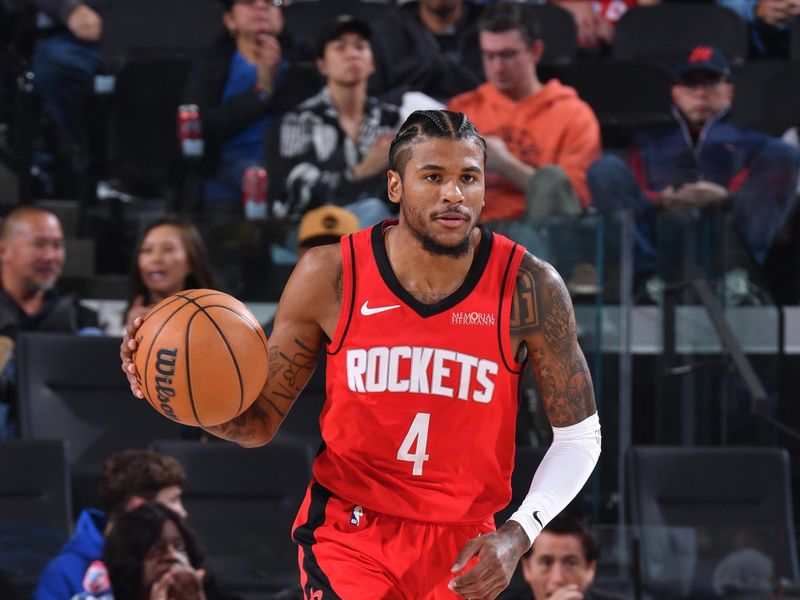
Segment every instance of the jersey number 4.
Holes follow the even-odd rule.
[[[413,463],[412,475],[416,476],[422,476],[424,462],[428,460],[430,456],[426,452],[430,417],[430,413],[417,413],[406,435],[401,444],[396,457],[398,460],[411,462]],[[412,451],[412,447],[416,448]]]

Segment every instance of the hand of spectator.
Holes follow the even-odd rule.
[[[515,158],[502,138],[496,136],[486,135],[485,139],[487,147],[487,158],[486,167],[487,171],[502,173],[505,169],[506,165]]]
[[[353,176],[359,181],[379,175],[387,170],[388,164],[389,147],[394,136],[390,133],[377,137],[373,145],[365,155],[359,164],[353,168]]]
[[[126,332],[121,344],[120,349],[121,367],[127,378],[133,395],[143,400],[144,396],[139,385],[136,366],[133,361],[133,355],[137,347],[136,336],[136,332],[144,320],[140,317],[136,317],[128,323]]]
[[[701,180],[697,182],[685,185],[684,188],[687,188],[687,193],[693,196],[704,205],[713,204],[721,202],[727,198],[729,194],[728,190],[724,187],[718,184],[708,181]]]
[[[702,208],[709,205],[721,202],[728,196],[728,191],[720,185],[706,181],[684,184],[677,188],[669,186],[661,193],[660,200],[662,207],[671,212],[679,212]]]
[[[102,33],[102,19],[98,13],[88,6],[84,4],[79,4],[70,12],[66,22],[67,26],[74,36],[82,41],[95,42],[99,41]]]
[[[548,596],[548,600],[584,600],[584,595],[580,590],[577,584],[568,584],[555,590],[552,594]]]
[[[203,587],[204,569],[196,570],[187,564],[176,564],[159,579],[151,588],[149,600],[205,600],[206,596]]]
[[[514,155],[503,140],[496,136],[486,136],[485,140],[487,145],[487,158],[486,171],[496,173],[504,177],[514,184],[518,189],[525,191],[536,172],[536,168],[529,164],[525,163]]]
[[[457,556],[452,569],[453,574],[470,568],[450,581],[449,588],[456,593],[472,600],[493,600],[508,584],[520,558],[530,545],[530,541],[520,525],[513,521],[508,521],[494,532],[471,539]]]
[[[789,0],[759,0],[755,10],[756,17],[763,22],[769,25],[777,25],[790,19],[797,12],[792,12],[792,2]]]
[[[589,50],[593,50],[597,48],[602,38],[598,30],[599,24],[604,19],[595,13],[594,7],[592,2],[588,0],[567,0],[558,2],[559,6],[572,14],[576,24],[578,43],[579,47]]]
[[[131,307],[128,311],[125,317],[125,321],[126,325],[136,318],[139,317],[144,318],[149,313],[153,306],[145,305],[144,296],[139,294],[131,303]]]
[[[254,45],[256,57],[256,66],[258,74],[258,84],[260,88],[269,93],[274,90],[274,83],[282,56],[281,46],[276,37],[266,33],[260,33],[256,36]]]

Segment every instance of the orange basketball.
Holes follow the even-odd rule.
[[[245,411],[257,398],[264,384],[268,370],[267,339],[258,321],[247,307],[234,297],[215,290],[197,289],[180,292],[163,300],[152,309],[137,332],[137,348],[134,358],[142,391],[152,406],[164,416],[184,424],[210,426],[229,421]]]

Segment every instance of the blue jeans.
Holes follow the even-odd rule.
[[[783,225],[796,201],[796,190],[798,174],[800,167],[800,152],[778,140],[769,140],[759,152],[749,166],[749,172],[741,187],[732,196],[731,207],[733,218],[748,248],[757,262],[763,264],[776,233]],[[636,226],[634,256],[635,270],[639,272],[652,271],[656,265],[657,243],[657,206],[643,192],[630,169],[622,159],[614,155],[605,155],[593,163],[587,172],[587,180],[592,196],[594,205],[599,212],[608,214],[621,210],[629,210],[633,213]]]
[[[100,44],[80,41],[69,33],[58,33],[38,41],[32,59],[32,71],[35,76],[35,89],[42,99],[45,111],[49,114],[71,142],[77,141],[80,129],[79,118],[83,101],[89,93],[93,79],[100,62]]]

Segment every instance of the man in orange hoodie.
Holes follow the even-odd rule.
[[[536,67],[543,54],[544,47],[531,17],[524,14],[524,4],[499,2],[487,7],[479,23],[481,52],[487,83],[452,99],[447,107],[451,110],[465,113],[486,140],[488,147],[485,205],[481,220],[515,238],[514,231],[506,231],[501,222],[515,221],[529,224],[551,215],[578,215],[590,202],[586,179],[587,168],[601,153],[600,127],[592,109],[580,99],[574,89],[552,79],[544,84],[539,80]]]

